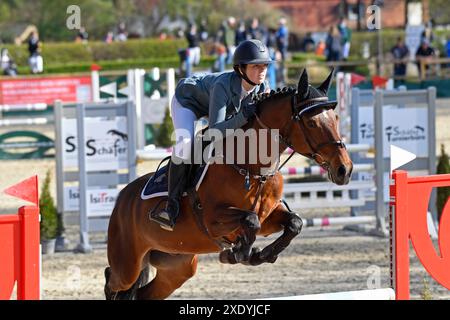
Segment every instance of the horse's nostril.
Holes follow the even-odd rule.
[[[344,177],[346,174],[346,170],[345,165],[344,167],[343,165],[339,167],[338,170],[338,176],[340,177]]]

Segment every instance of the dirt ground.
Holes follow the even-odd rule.
[[[369,285],[383,288],[389,286],[389,243],[387,239],[364,235],[336,228],[316,228],[305,229],[280,256],[276,263],[252,267],[240,265],[223,265],[218,260],[218,254],[203,255],[199,257],[197,274],[173,294],[169,299],[250,299],[353,290],[367,289],[369,279]],[[77,225],[66,226],[67,251],[42,257],[42,299],[104,299],[103,291],[104,281],[103,270],[107,266],[105,233],[95,234],[91,240],[94,245],[94,252],[90,254],[73,254],[72,249],[77,245],[79,238]],[[55,167],[54,159],[37,160],[1,161],[0,191],[36,173],[42,182],[48,169],[54,173]],[[431,278],[417,260],[411,247],[411,278],[412,298],[421,299],[421,294],[428,293],[435,299],[450,299],[450,291],[442,287]],[[440,151],[440,144],[444,143],[450,151],[450,100],[439,100],[436,119],[437,155]],[[25,203],[0,193],[0,213],[12,213],[21,205]],[[317,211],[312,210],[299,213],[303,217],[319,216],[327,214],[348,215],[348,208]],[[138,166],[139,176],[155,168],[155,163],[145,162]],[[275,238],[271,237],[257,240],[256,245],[263,247]],[[55,181],[52,181],[52,192],[54,196],[56,192]]]

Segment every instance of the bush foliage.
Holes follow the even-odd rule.
[[[42,190],[39,201],[39,206],[41,218],[40,227],[41,239],[44,240],[55,239],[57,235],[58,227],[57,210],[50,192],[51,175],[50,170],[48,170],[43,185]]]

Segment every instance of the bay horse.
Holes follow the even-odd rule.
[[[105,294],[107,299],[165,299],[196,273],[198,254],[219,252],[219,262],[234,264],[239,262],[253,267],[263,263],[274,263],[278,256],[301,231],[303,220],[295,213],[290,211],[282,201],[283,187],[283,177],[277,169],[270,174],[260,174],[264,166],[258,163],[240,167],[236,165],[214,163],[210,165],[198,190],[190,191],[188,196],[182,198],[178,221],[172,232],[162,229],[159,224],[149,220],[148,213],[165,199],[157,198],[142,200],[140,194],[153,172],[143,176],[128,184],[119,194],[109,222],[107,248],[109,266],[105,270]],[[278,129],[278,135],[270,135],[271,139],[278,139],[279,155],[289,147],[296,152],[316,161],[320,165],[328,170],[329,179],[340,186],[350,181],[353,165],[338,132],[338,117],[334,111],[337,102],[328,100],[327,94],[334,72],[317,88],[310,86],[307,71],[303,70],[296,89],[285,89],[257,96],[257,112],[255,118],[244,126],[242,130]],[[281,235],[262,250],[252,247],[257,235],[266,236],[281,231]],[[150,266],[156,267],[156,275],[149,283],[148,272]]]

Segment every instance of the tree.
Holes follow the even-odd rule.
[[[443,209],[447,201],[450,196],[450,187],[440,187],[437,191],[437,203],[436,203],[438,214],[438,221],[440,221],[440,218],[442,214]],[[441,154],[439,158],[437,169],[437,174],[449,174],[450,172],[450,165],[449,156],[446,154],[445,149],[443,144],[441,144]]]
[[[164,147],[169,147],[173,145],[173,142],[171,138],[174,130],[171,117],[170,116],[169,108],[166,108],[165,113],[165,115],[157,136],[156,141],[159,146]]]
[[[448,4],[448,0],[430,0],[429,3],[429,13],[430,19],[432,19],[436,24],[440,24],[445,25],[450,23],[450,8]]]

